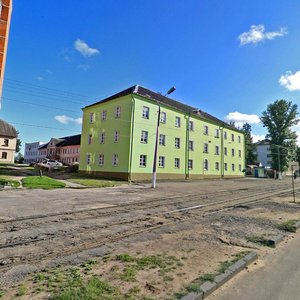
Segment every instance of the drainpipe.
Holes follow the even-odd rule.
[[[188,180],[189,178],[189,169],[188,165],[189,157],[189,125],[190,117],[190,113],[189,113],[187,118],[186,127],[186,143],[185,160],[185,179]]]
[[[220,128],[221,136],[221,169],[220,167],[221,174],[221,178],[224,178],[224,126],[222,127],[218,127]]]
[[[132,180],[132,174],[131,176],[132,168],[132,159],[133,153],[132,155],[133,143],[134,123],[135,107],[135,100],[132,94],[131,93],[132,103],[131,120],[131,131],[130,148],[129,166],[129,169],[128,180],[130,184]]]

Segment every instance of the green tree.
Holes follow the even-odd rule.
[[[299,120],[297,118],[298,113],[297,110],[297,105],[285,100],[281,99],[282,100],[276,100],[273,104],[269,104],[266,111],[262,112],[261,121],[264,127],[268,128],[268,133],[265,137],[271,140],[271,146],[272,168],[280,171],[281,172],[287,169],[289,161],[295,158],[296,154],[296,142],[297,136],[296,132],[292,131],[292,126],[297,124]]]
[[[16,148],[16,153],[20,152],[22,144],[21,140],[18,138],[19,134],[19,131],[17,131],[17,135]]]
[[[15,163],[21,164],[24,163],[24,158],[22,154],[20,153],[19,152],[15,158]]]
[[[250,124],[246,123],[242,126],[242,129],[240,129],[244,132],[245,140],[245,160],[246,164],[254,164],[257,162],[257,158],[256,147],[253,141],[251,134],[252,129]]]

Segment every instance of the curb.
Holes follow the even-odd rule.
[[[213,292],[218,288],[223,285],[247,266],[253,262],[258,258],[258,256],[256,252],[251,252],[248,254],[243,258],[239,260],[228,268],[225,272],[220,274],[215,277],[213,282],[209,281],[204,282],[200,287],[201,291],[201,292],[198,293],[192,292],[180,299],[183,300],[201,300],[205,298]],[[283,237],[283,235],[281,239],[282,241]],[[274,239],[272,241],[275,243]]]
[[[277,248],[276,247],[284,238],[284,236],[282,235],[278,235],[272,238],[267,241],[268,242],[268,246],[273,248]],[[300,227],[300,224],[299,225]]]

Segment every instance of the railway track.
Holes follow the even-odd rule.
[[[93,225],[78,231],[78,227],[66,232],[59,232],[49,237],[41,234],[33,239],[25,239],[21,236],[14,241],[0,244],[0,249],[7,249],[15,250],[19,247],[25,247],[30,244],[36,244],[38,249],[43,248],[43,243],[47,243],[47,251],[41,253],[37,256],[35,252],[26,256],[26,263],[36,263],[40,261],[63,257],[86,250],[117,242],[125,239],[131,236],[141,234],[158,229],[164,226],[171,226],[179,222],[187,222],[194,218],[204,217],[207,215],[230,209],[238,205],[244,205],[261,201],[273,196],[277,196],[282,194],[291,193],[292,189],[281,189],[274,190],[273,188],[247,195],[238,195],[246,190],[240,189],[226,193],[221,193],[206,195],[187,195],[186,197],[176,197],[174,202],[174,198],[154,199],[140,203],[121,204],[118,208],[123,209],[117,214],[123,214],[123,220],[106,224],[99,224]],[[135,208],[138,207],[140,212],[145,211],[143,214],[139,214],[134,218],[127,219],[130,213],[127,208]],[[41,216],[38,218],[31,218],[10,220],[11,224],[23,221],[46,220],[47,216]],[[4,272],[13,266],[19,264],[22,259],[15,261],[12,258],[12,262],[0,267],[0,270]],[[4,260],[10,260],[13,256],[11,250],[7,254],[0,257],[0,262]],[[64,248],[63,254],[58,246],[62,239],[69,242]],[[168,210],[171,204],[176,206],[181,205],[186,205],[179,210]],[[158,211],[149,212],[149,209],[158,207],[164,208],[164,211]],[[175,214],[181,214],[181,220],[170,217]],[[106,209],[97,209],[97,211],[108,213]],[[187,204],[194,205],[196,200],[197,205],[190,206],[186,206]],[[88,216],[91,218],[98,218],[98,216]],[[211,202],[216,196],[218,200]],[[67,214],[59,214],[60,218]],[[7,219],[3,224],[10,223]],[[95,210],[85,210],[86,213]],[[49,243],[52,247],[49,251]],[[50,218],[56,217],[51,214]],[[66,223],[71,220],[65,220]],[[32,224],[33,227],[38,224]],[[202,204],[198,205],[201,200]],[[188,214],[184,213],[188,210]],[[74,236],[76,241],[74,244]],[[177,201],[178,198],[182,201]],[[159,204],[159,200],[162,200]]]

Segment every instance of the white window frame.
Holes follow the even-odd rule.
[[[165,166],[165,156],[159,156],[159,161],[158,165],[160,168],[164,168]]]
[[[115,118],[120,118],[121,116],[121,106],[117,105],[119,106],[116,106],[115,113]]]
[[[160,123],[166,123],[166,112],[161,112],[160,115]]]
[[[180,167],[180,158],[175,158],[174,161],[174,167],[177,169],[181,168]]]
[[[175,138],[175,147],[176,149],[180,149],[180,138],[176,137]]]
[[[188,159],[188,169],[191,170],[193,169],[193,160],[192,159]]]
[[[100,144],[105,144],[105,132],[101,132],[103,133],[100,133],[100,139],[99,140]]]
[[[189,131],[194,131],[194,122],[193,121],[189,121]]]
[[[141,133],[140,142],[146,144],[148,143],[148,131],[146,131],[142,130]]]
[[[227,133],[228,132],[224,131],[224,139],[227,140]]]
[[[209,148],[208,143],[204,143],[203,146],[203,153],[208,153],[209,152]]]
[[[118,154],[113,154],[112,157],[112,166],[118,166],[119,162],[119,159]]]
[[[90,115],[90,123],[94,123],[95,119],[95,117],[94,119],[95,115],[94,112],[91,112]]]
[[[220,163],[219,162],[215,162],[215,168],[218,172],[220,168],[218,167],[220,167]]]
[[[104,154],[99,154],[99,165],[102,166],[104,165]]]
[[[118,143],[119,141],[120,136],[120,132],[117,130],[115,130],[114,135],[114,143]]]
[[[194,151],[194,141],[193,140],[189,140],[188,145],[189,152],[190,151]]]
[[[220,131],[217,127],[215,130],[215,137],[218,138],[220,137]]]
[[[235,149],[233,147],[231,150],[231,156],[234,157],[235,155]]]
[[[227,163],[224,163],[224,171],[227,171],[228,169]]]
[[[141,154],[140,157],[140,161],[139,166],[144,168],[145,167],[147,166],[147,155]]]
[[[101,114],[101,120],[103,121],[107,119],[107,111],[105,110],[103,110]]]
[[[146,119],[149,119],[150,108],[146,106],[143,106],[142,113],[142,117]]]
[[[92,134],[89,134],[88,137],[88,144],[91,145],[92,143]]]
[[[240,159],[241,157],[241,150],[238,150],[238,155]]]
[[[204,135],[208,135],[209,131],[208,125],[204,125],[203,128],[203,133]]]
[[[181,118],[179,116],[175,116],[175,127],[176,127],[180,128],[181,126]]]
[[[238,136],[238,143],[241,143],[241,136]]]
[[[209,162],[207,158],[205,158],[203,162],[203,167],[204,171],[208,171],[209,169]]]
[[[90,165],[91,161],[91,154],[87,154],[86,159],[87,166],[88,165]]]
[[[159,145],[164,146],[165,146],[166,142],[165,144],[166,136],[164,134],[160,134],[159,137]]]
[[[234,142],[235,138],[233,132],[231,135],[231,141]]]
[[[228,153],[227,148],[228,147],[224,147],[224,154],[226,157]]]
[[[232,163],[232,170],[234,173],[235,169],[235,165],[236,164]]]
[[[220,153],[220,148],[217,144],[215,147],[215,155],[219,155]]]

